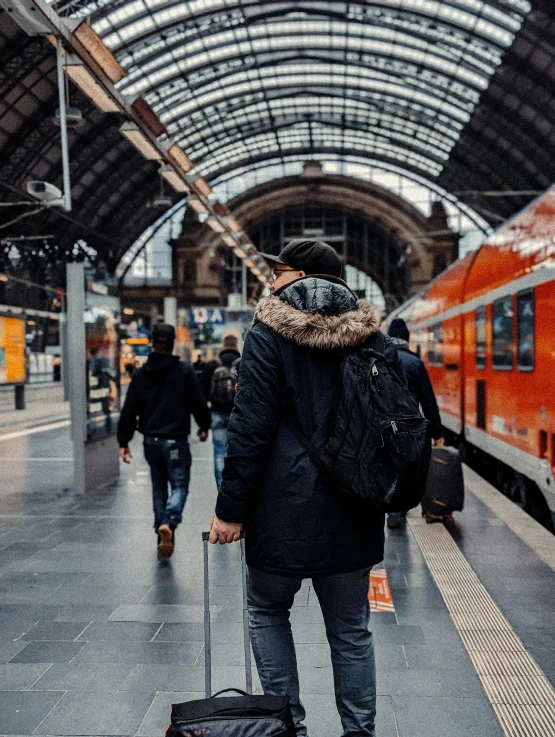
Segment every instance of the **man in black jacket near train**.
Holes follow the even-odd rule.
[[[154,517],[154,527],[158,537],[158,554],[164,558],[170,558],[174,549],[174,530],[182,520],[182,514],[188,493],[192,460],[188,440],[191,427],[190,417],[192,413],[199,427],[198,435],[201,441],[206,441],[211,423],[210,413],[205,397],[192,366],[172,354],[175,340],[175,329],[169,324],[156,324],[152,331],[152,351],[144,367],[134,372],[120,417],[118,428],[118,440],[120,447],[120,456],[125,463],[130,463],[131,456],[129,445],[137,426],[144,437],[144,454],[151,470]],[[168,483],[172,491],[168,496]]]
[[[246,528],[250,630],[258,671],[265,693],[289,696],[298,737],[306,736],[305,713],[300,700],[296,657],[289,619],[290,608],[304,578],[310,578],[321,606],[331,651],[337,704],[345,735],[374,737],[376,692],[372,635],[369,631],[369,570],[383,558],[384,515],[358,507],[324,482],[293,429],[293,425],[318,448],[327,443],[330,417],[339,378],[341,350],[362,346],[378,331],[379,315],[375,307],[357,298],[340,278],[343,266],[333,247],[318,241],[293,241],[272,262],[275,280],[273,296],[258,303],[254,324],[245,341],[236,398],[228,430],[228,452],[210,536],[211,542],[229,543],[238,539],[243,524]],[[402,376],[402,369],[394,344],[387,338],[385,352],[392,368]]]
[[[410,333],[405,321],[400,318],[394,318],[389,325],[388,334],[396,345],[410,391],[414,395],[422,409],[423,415],[429,420],[434,446],[444,446],[443,429],[439,410],[433,389],[425,365],[418,355],[410,350],[409,345]],[[400,512],[388,513],[387,525],[390,530],[400,527],[403,523],[404,514]]]

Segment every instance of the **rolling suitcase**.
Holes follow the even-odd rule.
[[[457,449],[443,446],[433,448],[426,489],[422,502],[422,508],[423,514],[429,522],[440,520],[452,523],[452,512],[457,511],[462,511],[464,506],[464,483],[461,460]]]
[[[242,534],[240,542],[243,597],[243,619],[246,683],[246,692],[238,689],[226,689],[212,695],[211,672],[211,650],[208,555],[209,533],[202,533],[204,553],[204,624],[205,646],[205,699],[172,705],[171,723],[166,732],[167,737],[295,737],[295,730],[289,706],[289,698],[285,696],[252,695],[252,677],[246,582],[247,578],[244,535]],[[217,699],[222,694],[232,692],[240,695]]]

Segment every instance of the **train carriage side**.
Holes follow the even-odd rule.
[[[496,461],[496,485],[548,527],[552,527],[555,513],[555,397],[550,389],[555,371],[554,330],[552,320],[555,313],[555,187],[538,199],[494,235],[477,253],[466,281],[464,299],[464,439],[470,445]]]
[[[462,397],[462,389],[464,377],[464,363],[462,350],[463,330],[462,302],[465,282],[475,254],[471,254],[453,266],[433,281],[414,306],[411,318],[411,330],[415,343],[428,371],[437,399],[443,425],[451,432],[458,436],[462,431],[464,420]]]

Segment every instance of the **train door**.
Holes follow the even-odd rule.
[[[486,373],[487,351],[487,326],[489,317],[486,306],[481,306],[474,310],[464,314],[464,379],[463,410],[465,426],[476,427],[485,430],[487,419],[487,388]]]
[[[460,315],[443,321],[442,326],[443,350],[443,368],[444,368],[441,409],[443,424],[453,432],[460,434],[462,427],[462,419],[460,398],[461,394],[462,360],[461,350],[462,332],[462,323]]]

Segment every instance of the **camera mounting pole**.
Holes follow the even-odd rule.
[[[56,40],[57,58],[57,72],[59,99],[60,117],[61,143],[63,174],[63,208],[68,212],[72,211],[69,156],[68,135],[66,110],[67,104],[65,89],[65,82],[63,64],[62,40],[59,36]]]

